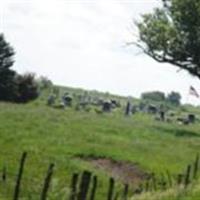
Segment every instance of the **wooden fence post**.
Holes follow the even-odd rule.
[[[197,177],[199,166],[199,154],[197,154],[196,159],[194,165],[193,178],[196,179]]]
[[[109,180],[109,184],[108,193],[107,200],[113,200],[114,188],[114,186],[115,182],[113,178],[110,178]]]
[[[87,171],[84,171],[82,175],[81,180],[79,191],[78,197],[77,200],[86,200],[87,196],[87,195],[89,188],[91,177],[91,172]]]
[[[97,185],[97,176],[94,176],[93,179],[93,184],[90,197],[90,200],[95,200],[95,196]]]
[[[6,182],[7,176],[7,170],[5,164],[2,170],[2,181],[5,182]]]
[[[128,195],[129,185],[127,184],[124,185],[124,190],[122,200],[127,200],[128,199]]]
[[[45,200],[47,199],[47,195],[51,180],[53,172],[54,166],[53,162],[52,164],[50,164],[48,169],[47,174],[44,180],[44,183],[41,195],[41,199],[40,197],[41,200]]]
[[[188,165],[185,177],[185,187],[187,187],[189,185],[190,181],[190,175],[191,169],[191,165]]]
[[[75,174],[73,174],[71,182],[71,188],[70,186],[71,190],[71,191],[70,195],[69,200],[76,200],[77,192],[77,191],[78,176],[79,176],[76,172]]]
[[[22,155],[20,162],[19,170],[18,173],[17,177],[16,182],[14,193],[13,200],[18,200],[20,191],[20,186],[23,173],[24,169],[25,161],[27,156],[27,152],[24,152]]]
[[[183,182],[183,178],[184,178],[183,174],[178,174],[177,179],[177,184],[179,185]]]

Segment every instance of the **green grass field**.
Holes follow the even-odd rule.
[[[20,105],[7,103],[0,103],[0,168],[6,166],[8,173],[8,179],[6,184],[0,182],[0,194],[2,199],[11,199],[20,157],[23,151],[27,151],[28,155],[22,182],[21,194],[21,199],[39,199],[45,174],[50,163],[55,163],[55,169],[49,194],[49,199],[56,200],[66,199],[69,192],[69,187],[72,173],[85,170],[89,170],[98,175],[99,179],[99,184],[97,192],[97,200],[103,200],[107,190],[109,173],[96,167],[78,157],[80,156],[104,157],[119,161],[127,161],[136,165],[143,170],[147,172],[154,172],[159,174],[168,170],[174,175],[185,170],[188,163],[192,161],[200,150],[200,124],[185,126],[174,123],[170,124],[154,121],[152,116],[145,114],[136,114],[130,117],[126,117],[119,111],[107,114],[99,114],[92,112],[76,111],[72,108],[61,110],[46,106],[45,102],[37,100],[37,101],[24,105]],[[189,193],[191,197],[177,197],[169,192],[169,196],[165,194],[162,196],[144,195],[139,198],[151,200],[186,199],[197,200],[196,193],[199,194],[197,189]],[[122,184],[118,181],[118,189],[121,189]]]

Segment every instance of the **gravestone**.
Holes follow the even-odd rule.
[[[125,113],[126,117],[127,116],[131,115],[131,105],[130,101],[128,101],[126,106]]]
[[[162,109],[160,112],[160,117],[161,121],[165,121],[165,113]]]
[[[195,115],[193,114],[188,114],[188,119],[189,123],[195,123],[196,119]]]
[[[105,112],[111,112],[111,110],[112,106],[110,102],[106,101],[105,101],[102,106],[102,111]]]
[[[158,111],[157,107],[153,105],[149,105],[147,109],[148,113],[151,114],[156,114]]]
[[[62,98],[62,100],[65,106],[71,106],[72,102],[72,97],[67,93],[65,93]]]
[[[50,94],[52,95],[49,95],[47,102],[47,105],[50,106],[54,105],[55,104],[56,96],[54,94]]]

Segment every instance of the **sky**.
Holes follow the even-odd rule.
[[[121,95],[139,97],[142,92],[151,91],[162,91],[167,94],[172,91],[180,92],[184,103],[191,103],[196,105],[200,105],[200,99],[187,94],[191,85],[200,93],[200,81],[183,71],[177,71],[178,68],[168,64],[162,64],[158,63],[146,55],[134,45],[126,45],[127,43],[137,40],[138,32],[134,22],[141,19],[141,14],[152,12],[153,8],[160,6],[158,0],[0,0],[0,33],[4,33],[6,39],[14,48],[16,52],[14,69],[20,73],[33,72],[39,76],[41,75],[46,76],[56,84],[62,85],[102,91]]]

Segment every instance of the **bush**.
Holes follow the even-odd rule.
[[[170,102],[172,105],[179,106],[181,103],[181,95],[177,92],[172,91],[169,95],[168,93],[167,99],[169,103]]]
[[[40,76],[37,81],[41,90],[48,89],[52,87],[53,85],[52,81],[46,77],[44,76]]]
[[[165,101],[165,94],[163,92],[157,91],[151,91],[153,92],[148,92],[142,93],[141,98],[144,100],[160,101]]]
[[[35,99],[39,96],[38,87],[37,83],[36,82],[34,74],[30,73],[26,73],[28,74],[21,75],[17,75],[15,79],[15,83],[17,87],[17,93],[15,99],[16,102],[21,103],[25,103]]]

